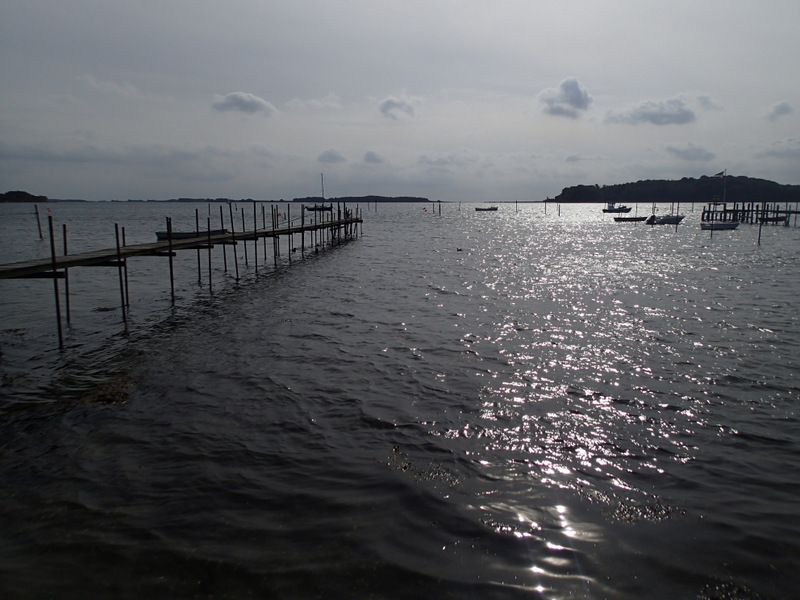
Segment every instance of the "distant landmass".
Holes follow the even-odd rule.
[[[47,202],[48,198],[45,196],[36,196],[24,191],[10,191],[0,195],[0,202],[30,202],[34,203],[41,202]]]
[[[723,188],[723,178],[703,176],[698,179],[684,178],[678,181],[660,180],[648,180],[622,184],[602,186],[596,185],[578,185],[565,188],[555,199],[548,199],[549,202],[570,203],[607,203],[611,202],[627,204],[640,202],[653,203],[704,203],[722,200]],[[773,203],[800,202],[800,185],[784,185],[766,180],[741,176],[726,176],[724,182],[726,202],[769,202]]]
[[[353,197],[352,196],[333,198],[311,197],[299,198],[295,198],[291,201],[309,204],[312,203],[327,203],[336,202],[353,203],[394,202],[430,202],[429,198],[400,196],[398,197],[389,197],[373,195]]]

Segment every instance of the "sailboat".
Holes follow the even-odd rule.
[[[322,203],[319,205],[315,204],[314,206],[310,207],[305,207],[305,210],[309,211],[320,212],[326,211],[331,212],[333,208],[332,203],[325,207],[324,200],[324,174],[321,173],[321,195]]]
[[[733,230],[737,228],[740,222],[736,221],[714,221],[713,218],[717,212],[711,212],[712,220],[705,222],[701,222],[701,229],[714,231],[721,230]],[[724,208],[726,205],[726,169],[721,172],[716,174],[714,177],[723,177],[723,187],[722,204]]]

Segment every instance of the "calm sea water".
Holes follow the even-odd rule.
[[[365,223],[357,240],[317,252],[283,249],[275,267],[271,248],[237,248],[240,281],[235,281],[233,250],[213,249],[210,287],[206,253],[201,253],[200,285],[195,251],[181,252],[176,261],[177,306],[171,309],[168,265],[164,257],[129,260],[130,313],[124,331],[116,269],[88,268],[70,270],[71,323],[65,326],[66,349],[58,352],[51,280],[0,280],[0,528],[0,595],[4,598],[637,598],[791,599],[800,585],[800,441],[798,358],[800,354],[800,228],[764,227],[760,246],[757,226],[742,226],[735,232],[701,232],[697,206],[680,227],[616,224],[596,206],[504,205],[494,214],[451,203],[438,208],[413,205],[362,206]],[[117,203],[47,204],[57,226],[68,223],[69,253],[114,246],[114,222],[124,225],[127,243],[151,241],[169,215],[178,229],[194,227],[195,213],[219,226],[219,206]],[[0,204],[0,263],[47,255],[50,243],[39,239],[31,206]]]

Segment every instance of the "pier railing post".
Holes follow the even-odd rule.
[[[69,292],[69,277],[68,275],[69,269],[65,267],[64,271],[65,287],[65,303],[67,324],[71,323],[70,295]],[[65,222],[62,227],[63,241],[64,256],[68,256],[67,231],[67,226]]]
[[[198,247],[196,251],[197,263],[198,285],[202,285],[201,263],[200,248]],[[200,231],[199,228],[199,209],[195,209],[196,219],[196,229],[195,233],[198,238]]]
[[[245,266],[249,266],[248,259],[248,255],[247,251],[246,238],[242,237],[244,253],[245,262]],[[242,226],[242,233],[244,237],[246,231],[245,218],[245,212],[243,206],[241,210]]]
[[[224,272],[227,273],[227,260],[226,245],[223,241],[222,245]],[[225,229],[224,225],[224,221],[223,210],[221,203],[219,207],[220,215],[220,229],[223,230]]]
[[[171,294],[171,306],[175,307],[175,295],[174,276],[173,253],[174,255],[172,244],[172,221],[170,217],[166,217],[166,221],[168,244],[168,254],[170,278]]]
[[[207,235],[208,257],[208,277],[209,293],[213,295],[212,284],[212,253],[211,232],[210,215],[207,219]]]
[[[123,266],[121,253],[119,224],[115,222],[116,251],[117,253],[117,261],[119,282],[121,302],[122,317],[126,333],[127,331],[128,324],[127,321],[127,313],[125,305],[124,280],[123,273]]]
[[[236,245],[237,243],[235,233],[235,223],[232,203],[229,203],[229,209],[231,225],[231,237],[234,247],[234,260],[235,266],[236,280],[238,283],[239,279],[238,258],[236,250]]]
[[[59,344],[59,350],[63,350],[64,346],[63,341],[63,333],[61,320],[60,301],[57,279],[57,267],[55,245],[55,241],[52,215],[48,216],[50,240],[51,254],[52,274],[54,286],[55,303]]]

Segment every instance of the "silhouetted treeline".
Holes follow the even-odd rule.
[[[654,202],[663,203],[705,203],[716,200],[722,200],[723,192],[723,177],[713,177],[703,176],[698,179],[684,178],[678,181],[658,180],[648,180],[629,183],[603,186],[591,185],[579,185],[566,188],[552,201],[563,203],[574,203],[611,202],[629,204],[639,202],[650,203]],[[730,202],[800,202],[800,185],[783,185],[771,181],[741,176],[726,176],[724,181],[725,201]]]
[[[46,196],[36,196],[24,191],[10,191],[0,195],[0,202],[45,202],[49,200]]]

